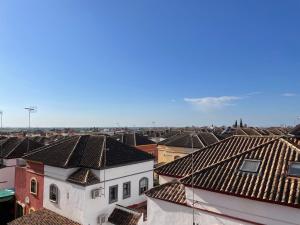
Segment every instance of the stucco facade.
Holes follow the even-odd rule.
[[[103,170],[93,170],[93,173],[100,179],[100,183],[84,187],[73,183],[66,182],[67,177],[74,172],[77,168],[69,169],[65,169],[49,166],[45,166],[44,195],[45,196],[43,202],[44,207],[68,218],[83,224],[84,225],[97,225],[97,218],[102,215],[108,216],[116,204],[127,206],[139,203],[145,201],[145,196],[139,194],[139,183],[140,179],[145,177],[148,178],[149,184],[148,183],[149,188],[153,187],[153,161],[147,161],[133,164],[110,168]],[[59,190],[59,198],[57,203],[51,202],[49,198],[49,188],[51,184],[55,184]],[[118,184],[118,200],[110,204],[109,201],[109,187],[114,186]],[[123,183],[131,181],[131,196],[123,200]],[[99,188],[103,189],[102,190],[101,196],[94,199],[91,196],[91,190]]]
[[[173,161],[178,158],[185,156],[193,151],[193,149],[192,148],[174,147],[172,146],[158,145],[158,163],[168,163]],[[195,147],[194,151],[199,149],[197,149]]]
[[[24,208],[24,214],[26,214],[30,213],[30,210],[34,211],[42,208],[43,206],[44,183],[44,167],[42,164],[31,162],[27,162],[27,166],[25,167],[16,167],[16,171],[15,175],[16,179],[15,190],[16,203],[23,206]],[[31,193],[30,188],[32,178],[36,181],[37,185],[37,193]]]
[[[227,225],[245,224],[243,225],[255,224],[282,225],[287,224],[294,225],[299,224],[300,218],[299,209],[291,207],[259,201],[233,196],[197,189],[194,189],[194,220],[196,225],[218,224]],[[193,211],[192,207],[193,203],[193,190],[187,186],[186,191],[187,204],[180,204],[161,200],[154,198],[147,198],[148,220],[148,225],[166,225],[170,224],[177,225],[188,225],[193,224]]]

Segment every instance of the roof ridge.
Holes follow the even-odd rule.
[[[197,138],[199,140],[203,147],[205,147],[205,145],[201,139],[198,135],[197,133],[195,135]],[[191,139],[193,139],[193,135],[191,136]],[[193,141],[193,140],[192,141]]]
[[[196,174],[201,173],[207,170],[224,163],[241,156],[246,154],[257,149],[270,144],[273,142],[280,140],[281,139],[280,137],[271,140],[265,143],[259,145],[247,150],[244,152],[239,153],[235,155],[225,159],[213,164],[199,170],[194,172],[195,175]],[[190,174],[180,179],[180,181],[187,178],[193,174],[193,173],[190,173]]]
[[[22,140],[15,146],[14,147],[11,151],[6,154],[7,155],[3,157],[7,157],[20,145],[22,145],[20,144],[24,142],[23,141],[27,138],[25,138]]]
[[[36,153],[47,149],[54,146],[58,146],[57,145],[70,140],[78,136],[71,136],[65,139],[61,140],[60,140],[51,144],[40,147],[33,151],[29,153],[24,155],[25,156],[29,156]]]
[[[145,192],[145,194],[146,196],[148,192],[149,193],[152,191],[163,188],[163,187],[171,184],[175,184],[177,183],[183,185],[180,180],[175,179],[173,180],[172,180],[168,182],[161,185],[156,186],[152,188]]]
[[[105,169],[106,159],[106,142],[107,138],[106,136],[102,137],[104,138],[102,145],[100,157],[99,164],[99,168],[101,168],[103,157],[103,152],[105,155],[105,162],[104,162],[105,164],[103,166]]]
[[[68,157],[67,158],[66,162],[64,163],[64,167],[66,167],[69,162],[71,158],[71,157],[75,151],[77,147],[83,136],[86,136],[84,135],[80,135],[78,138],[78,139],[73,149],[70,153]]]
[[[294,148],[296,148],[296,150],[300,151],[300,145],[298,145],[294,143],[287,139],[286,138],[288,137],[284,136],[279,139],[283,141],[285,142],[287,142],[285,143]]]

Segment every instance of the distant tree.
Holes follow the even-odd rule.
[[[235,129],[238,125],[237,119],[234,124]]]
[[[241,118],[240,120],[240,126],[242,129],[243,126],[243,122]]]

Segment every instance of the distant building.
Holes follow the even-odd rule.
[[[119,133],[114,135],[111,137],[127,145],[135,147],[154,156],[157,162],[158,154],[157,143],[140,134],[136,133]]]
[[[188,133],[183,134],[174,136],[159,143],[158,144],[158,162],[159,164],[166,163],[173,161],[182,157],[185,156],[193,151],[201,149],[207,146],[215,143],[219,141],[219,140],[213,133],[205,132],[200,132],[193,136],[193,142],[191,135]]]

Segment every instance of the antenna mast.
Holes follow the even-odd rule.
[[[28,111],[28,120],[29,118],[28,123],[29,121],[28,127],[27,136],[29,136],[31,121],[31,113],[33,113],[37,111],[37,107],[31,106],[29,107],[25,107],[24,109]],[[27,137],[27,154],[29,151],[29,137]]]

